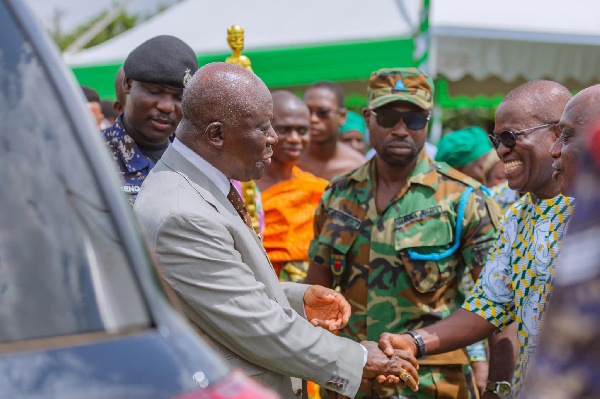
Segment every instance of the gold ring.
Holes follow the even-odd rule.
[[[411,377],[409,373],[405,370],[404,369],[400,375],[400,378],[405,382],[407,382],[410,378]]]

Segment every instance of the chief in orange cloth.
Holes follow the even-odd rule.
[[[322,194],[327,186],[328,182],[296,167],[297,162],[308,144],[310,137],[310,114],[306,105],[293,93],[286,91],[276,91],[272,93],[273,99],[273,127],[278,136],[278,143],[273,150],[272,163],[257,184],[261,192],[263,207],[265,215],[265,226],[263,244],[272,263],[281,279],[291,281],[303,281],[308,265],[308,248],[313,235],[313,224],[314,214]]]

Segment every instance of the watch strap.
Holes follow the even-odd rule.
[[[502,398],[512,398],[512,384],[507,381],[488,381],[485,386],[484,391],[488,391],[493,393]]]
[[[487,381],[486,385],[485,386],[484,391],[495,392],[497,386],[497,382],[495,381]]]
[[[415,354],[416,359],[419,359],[423,357],[425,352],[425,345],[423,340],[420,334],[415,331],[408,331],[407,333],[412,336],[413,340],[415,343],[417,350],[416,356]]]

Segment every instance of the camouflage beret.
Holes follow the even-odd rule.
[[[198,68],[198,60],[196,54],[186,43],[175,37],[166,35],[161,35],[150,39],[143,43],[132,51],[128,56],[123,66],[124,71],[126,76],[137,81],[148,83],[158,84],[174,90],[183,90],[186,80],[195,73]]]
[[[371,109],[375,109],[389,103],[397,101],[405,101],[413,103],[425,110],[430,111],[433,106],[433,99],[434,85],[431,77],[416,68],[386,68],[375,71],[371,74],[368,86],[367,96],[368,106]]]

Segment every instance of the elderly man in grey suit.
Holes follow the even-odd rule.
[[[178,295],[187,317],[213,340],[229,363],[270,386],[285,398],[294,398],[298,391],[299,378],[313,381],[347,396],[355,396],[362,378],[376,378],[382,382],[406,384],[417,390],[416,360],[401,350],[390,357],[385,356],[374,342],[357,343],[330,333],[348,322],[351,307],[340,294],[324,287],[290,283],[280,283],[270,263],[259,238],[248,224],[248,215],[239,195],[231,185],[230,179],[245,181],[260,178],[270,159],[277,137],[272,127],[272,98],[266,86],[256,75],[239,66],[223,63],[212,63],[201,68],[188,82],[182,100],[183,118],[176,132],[177,137],[144,182],[135,205],[134,210],[154,244],[168,281]]]

